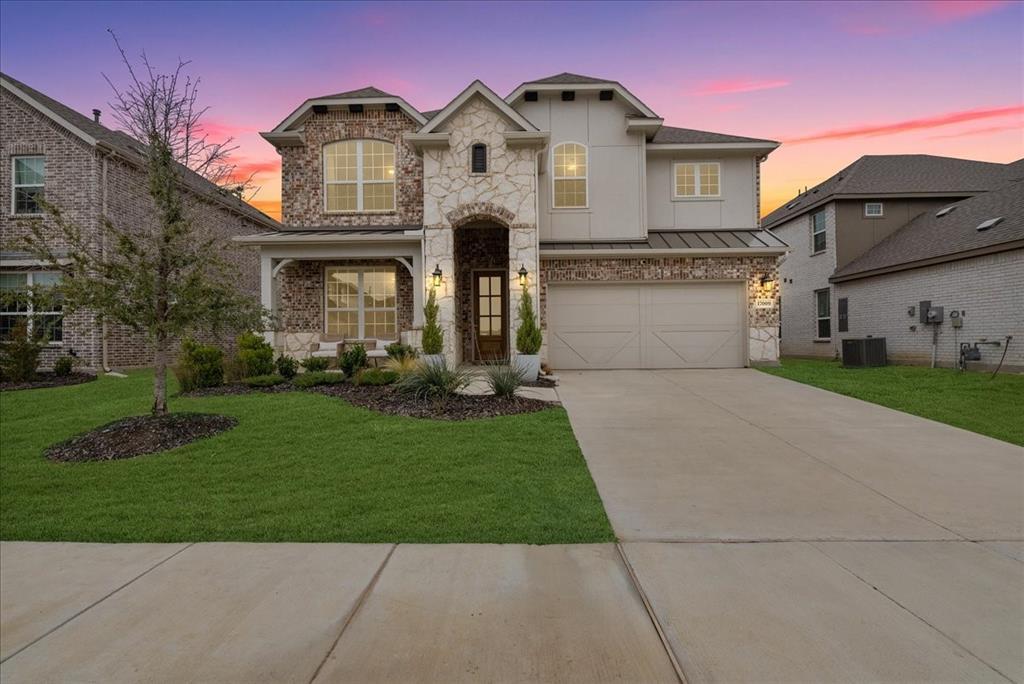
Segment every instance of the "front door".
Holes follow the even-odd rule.
[[[474,275],[474,287],[473,300],[474,304],[475,360],[482,361],[507,358],[507,337],[508,322],[506,313],[506,273],[502,271],[476,271]]]

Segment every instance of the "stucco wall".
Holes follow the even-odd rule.
[[[755,156],[717,153],[709,150],[701,154],[678,151],[657,151],[647,148],[647,212],[649,228],[653,230],[680,229],[750,229],[759,225],[756,207],[757,187],[757,164]],[[711,199],[674,199],[673,163],[688,161],[707,161],[721,163],[720,189],[722,197]]]
[[[958,342],[974,342],[982,338],[994,340],[1010,335],[1014,337],[1007,351],[1005,365],[1024,371],[1024,250],[1017,250],[836,284],[836,296],[848,298],[849,332],[836,334],[838,338],[873,336],[886,338],[887,353],[892,361],[912,363],[930,363],[933,330],[929,326],[920,324],[916,309],[921,300],[931,300],[933,305],[944,306],[946,320],[939,328],[937,349],[940,366],[953,367],[958,357]],[[982,360],[974,365],[993,366],[998,362],[1004,348],[981,345]],[[963,327],[957,331],[950,324],[949,313],[953,310],[963,311]],[[910,307],[915,307],[915,316],[907,314]]]

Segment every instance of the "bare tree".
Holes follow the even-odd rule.
[[[194,225],[183,186],[194,185],[193,172],[217,184],[233,179],[234,167],[228,159],[235,148],[229,142],[211,142],[201,127],[206,108],[199,106],[199,82],[184,74],[189,62],[181,61],[172,73],[160,73],[142,54],[140,67],[133,64],[114,35],[114,40],[128,73],[128,85],[120,89],[107,77],[114,92],[113,111],[123,129],[143,144],[149,197],[152,201],[153,219],[141,225],[116,225],[106,216],[100,221],[107,250],[96,250],[93,236],[65,218],[58,207],[42,200],[50,225],[35,219],[23,247],[66,274],[58,287],[66,313],[81,309],[93,312],[100,320],[114,321],[146,334],[154,349],[153,415],[166,414],[166,378],[171,344],[177,337],[197,331],[212,332],[258,327],[265,312],[254,299],[237,290],[238,273],[226,257],[227,243],[201,233]],[[52,249],[55,228],[68,248],[66,257],[57,255]]]

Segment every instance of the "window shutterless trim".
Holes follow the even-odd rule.
[[[551,174],[552,178],[551,189],[551,208],[554,210],[568,210],[568,211],[589,209],[589,178],[590,172],[589,149],[587,145],[577,141],[567,140],[557,144],[552,148],[551,159]],[[582,147],[584,151],[584,157],[586,165],[586,173],[582,178],[578,176],[556,176],[555,171],[555,159],[558,148],[567,145],[578,145]],[[585,184],[585,201],[583,205],[563,206],[556,206],[556,192],[555,188],[557,180],[583,180]]]
[[[831,317],[831,295],[830,288],[824,288],[813,291],[814,302],[815,324],[815,341],[826,341],[831,340],[832,336]],[[825,297],[826,313],[824,316],[819,313],[819,299],[823,293]],[[822,321],[828,321],[828,336],[822,336],[820,333],[821,329],[820,326]]]
[[[823,209],[809,214],[811,245],[811,256],[827,251],[827,224],[825,210]],[[820,234],[824,236],[824,244],[821,249],[816,249],[815,244],[815,237]],[[816,226],[815,217],[819,215],[823,217],[821,230],[816,230]]]
[[[343,139],[324,143],[321,149],[322,167],[322,180],[323,210],[325,214],[344,214],[371,213],[375,214],[392,213],[397,212],[397,146],[392,141],[380,139],[364,138],[366,139]],[[364,142],[376,142],[391,145],[394,162],[394,176],[389,180],[364,180],[363,176]],[[327,171],[327,148],[335,144],[356,143],[356,181],[329,181]],[[364,188],[367,185],[384,184],[392,182],[392,209],[364,209]],[[346,209],[329,210],[327,189],[328,185],[354,185],[356,189],[356,209],[352,210]]]
[[[470,171],[471,175],[484,175],[488,173],[489,161],[489,149],[487,144],[479,141],[471,144],[470,149]],[[482,161],[483,169],[477,170],[476,166],[478,150],[482,150],[483,157]]]
[[[722,188],[723,174],[721,161],[715,160],[685,160],[672,162],[671,184],[672,200],[716,200],[722,198]],[[718,193],[705,195],[700,193],[701,187],[701,175],[699,166],[703,164],[712,164],[717,167],[718,183]],[[690,165],[694,166],[694,195],[678,195],[678,166]]]
[[[398,291],[397,268],[384,266],[325,266],[323,272],[323,328],[324,334],[330,336],[335,334],[329,331],[329,312],[350,312],[355,311],[357,315],[357,333],[355,338],[347,338],[342,335],[338,335],[343,339],[366,339],[366,312],[394,312],[395,320],[395,337],[399,335],[398,324]],[[366,272],[385,272],[393,274],[395,279],[395,307],[366,307],[364,299],[365,287],[365,276]],[[328,275],[332,271],[342,271],[356,274],[356,307],[329,307],[328,286],[329,282]]]
[[[63,346],[63,330],[64,314],[62,310],[54,310],[36,311],[31,297],[29,296],[25,311],[0,312],[0,317],[9,316],[27,316],[28,332],[32,334],[36,317],[53,316],[60,317],[61,325],[61,340],[47,340],[46,345],[56,347]],[[35,284],[33,276],[43,274],[61,274],[56,271],[0,271],[2,275],[26,275],[25,287],[29,291]]]
[[[40,216],[44,213],[39,211],[28,213],[17,213],[16,208],[17,188],[39,188],[45,191],[46,161],[45,155],[35,154],[27,154],[25,155],[13,155],[11,158],[11,175],[10,214],[13,216]],[[43,182],[30,184],[18,184],[16,178],[16,167],[18,159],[43,159]]]
[[[884,202],[865,202],[863,206],[863,218],[880,218],[884,217]],[[868,213],[868,206],[878,206],[879,212],[875,214]]]

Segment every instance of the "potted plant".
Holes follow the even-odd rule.
[[[439,307],[436,301],[435,289],[431,288],[424,310],[425,323],[422,335],[423,363],[429,365],[443,364],[445,360],[443,353],[443,331],[438,322]]]
[[[518,309],[518,316],[520,323],[516,336],[516,344],[517,354],[514,359],[514,364],[520,371],[523,376],[524,381],[533,382],[537,380],[540,369],[540,358],[538,354],[542,344],[542,333],[537,323],[532,303],[532,299],[527,288],[524,286]]]

